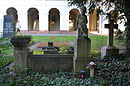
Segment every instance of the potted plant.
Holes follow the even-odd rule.
[[[11,38],[11,42],[14,47],[23,47],[28,46],[31,42],[32,37],[29,35],[16,35]]]

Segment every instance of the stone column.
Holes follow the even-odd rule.
[[[39,15],[39,30],[44,31],[48,31],[48,13],[45,9],[45,12],[44,9],[42,10],[40,10]]]
[[[27,30],[28,32],[28,22],[27,24],[28,20],[28,15],[26,11],[24,13],[23,9],[21,12],[21,9],[18,13],[18,20],[20,21],[21,29],[19,30]]]
[[[0,26],[1,30],[0,28],[0,34],[2,32],[3,35],[3,26],[4,18],[3,18],[5,14],[6,16],[6,9],[4,13],[3,10],[0,14]]]
[[[60,30],[63,31],[61,30],[65,31],[69,31],[68,27],[69,27],[68,23],[69,25],[69,14],[64,12],[65,13],[61,13],[60,16]]]

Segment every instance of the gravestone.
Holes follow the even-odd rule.
[[[77,37],[75,43],[74,49],[74,53],[73,62],[74,60],[73,64],[74,72],[80,72],[82,70],[86,70],[86,66],[90,61],[91,60],[87,57],[90,55],[91,49],[91,41],[88,37],[87,21],[87,16],[85,15],[86,9],[86,7],[82,6],[80,10],[81,10],[81,13],[78,17],[77,24]]]
[[[44,54],[58,54],[59,47],[53,46],[53,42],[48,42],[48,46],[42,47],[42,48],[44,52]]]
[[[114,18],[110,18],[109,20],[109,24],[105,24],[105,28],[108,28],[108,37],[107,46],[102,47],[101,50],[101,55],[102,57],[107,56],[114,55],[118,55],[119,53],[119,49],[114,46],[113,45],[113,37],[114,29],[118,29],[118,24],[115,24],[115,19]]]
[[[3,26],[4,24],[3,29],[3,36],[6,37],[10,37],[14,36],[15,31],[14,24],[14,17],[11,15],[4,15],[4,22]]]

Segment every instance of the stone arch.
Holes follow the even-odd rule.
[[[14,18],[14,26],[16,29],[16,24],[18,20],[18,14],[16,13],[18,13],[16,9],[13,7],[11,7],[7,9],[6,12],[7,15],[12,15]]]
[[[28,11],[28,30],[39,30],[39,11],[35,8],[30,8]]]
[[[79,10],[74,8],[75,9],[71,9],[69,13],[69,31],[76,31],[77,30],[76,27],[76,21],[77,17],[80,13]]]
[[[48,21],[49,24],[48,28],[49,26],[48,30],[51,31],[56,31],[60,30],[60,13],[58,9],[56,8],[51,8],[49,11],[49,15],[48,19],[49,23]]]
[[[89,16],[89,31],[98,31],[99,33],[99,16],[97,14],[97,10],[95,9]]]

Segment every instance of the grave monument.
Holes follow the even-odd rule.
[[[91,51],[91,41],[88,37],[88,33],[87,24],[88,22],[86,14],[85,16],[86,11],[86,7],[84,6],[83,5],[80,9],[81,13],[77,18],[77,37],[75,43],[74,49],[74,53],[73,62],[74,60],[73,64],[74,72],[80,72],[80,70],[84,70],[86,69],[86,65],[91,61],[86,57],[88,57]]]
[[[116,24],[116,22],[117,16],[113,14],[116,14],[114,12],[116,11],[111,11],[109,14],[109,21],[108,19],[109,23],[110,24],[105,24],[105,28],[108,28],[109,31],[108,36],[107,46],[102,47],[101,50],[101,55],[102,57],[107,56],[114,55],[118,55],[119,53],[119,49],[113,46],[113,37],[114,29],[118,29],[118,24]]]
[[[42,49],[45,55],[46,54],[58,54],[59,47],[53,46],[53,42],[48,42],[48,46],[42,47]]]
[[[14,19],[12,15],[4,15],[4,22],[3,26],[4,24],[3,32],[3,36],[6,37],[10,37],[14,36],[15,31],[14,24]]]
[[[29,53],[29,51],[28,47],[30,43],[32,38],[30,37],[32,36],[15,36],[11,38],[11,42],[14,47],[14,51],[15,65],[18,64],[23,68],[27,68],[28,66],[28,58],[27,57]]]

